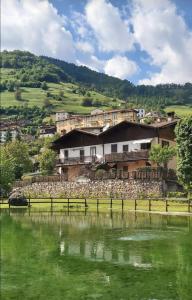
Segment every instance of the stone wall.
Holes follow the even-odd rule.
[[[37,197],[45,196],[60,197],[95,197],[122,197],[128,199],[139,197],[151,196],[155,197],[162,196],[164,186],[163,181],[157,180],[135,180],[132,179],[128,180],[111,180],[88,182],[64,182],[44,183],[33,183],[30,185],[20,188],[20,189],[26,196]]]

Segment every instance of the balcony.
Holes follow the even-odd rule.
[[[86,164],[93,163],[99,160],[98,159],[96,156],[81,156],[83,157],[78,157],[63,159],[65,158],[61,159],[58,159],[56,165],[58,166],[69,165]]]
[[[133,161],[144,160],[148,160],[149,156],[149,151],[147,150],[138,150],[140,151],[135,151],[120,153],[116,153],[106,154],[105,157],[105,161],[108,162],[118,162]]]

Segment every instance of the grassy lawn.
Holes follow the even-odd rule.
[[[191,116],[192,114],[192,106],[186,106],[188,105],[184,106],[180,105],[176,105],[174,106],[168,106],[165,110],[166,112],[175,111],[176,114],[180,117],[184,117]]]
[[[49,82],[47,91],[45,91],[40,88],[24,88],[26,87],[21,88],[22,94],[22,101],[15,100],[14,92],[3,91],[0,95],[1,99],[1,107],[17,106],[21,106],[26,104],[30,107],[37,106],[41,108],[43,107],[47,92],[51,93],[49,99],[52,105],[52,111],[54,112],[62,109],[69,112],[80,113],[88,113],[97,107],[86,107],[82,106],[82,101],[86,96],[79,94],[74,93],[73,90],[79,87],[75,85],[70,83],[62,83],[58,84],[50,83]],[[94,91],[89,91],[91,98],[95,101],[101,101],[102,103],[101,109],[111,109],[113,105],[120,107],[122,102],[118,99],[115,101],[111,98],[103,95]],[[54,96],[58,95],[61,90],[63,91],[64,95],[63,100],[59,101],[53,98]],[[11,71],[7,69],[4,69],[3,74],[3,79],[10,78],[9,74]]]
[[[188,212],[188,203],[179,201],[169,200],[168,203],[168,212]],[[37,199],[39,200],[31,199],[31,206],[31,210],[50,210],[51,206],[50,199]],[[151,211],[158,212],[166,212],[166,205],[165,201],[161,200],[151,200]],[[63,211],[68,209],[67,199],[61,199],[53,200],[53,205],[52,207],[53,211]],[[70,203],[69,206],[70,210],[80,210],[85,209],[85,204],[84,199],[70,199]],[[102,212],[111,211],[111,203],[109,199],[99,199],[98,204],[98,210]],[[137,200],[137,210],[149,211],[149,200]],[[135,210],[135,200],[123,200],[123,207],[124,211]],[[86,202],[88,207],[88,211],[97,211],[97,199],[87,199]],[[122,199],[113,199],[112,204],[112,211],[122,211]],[[1,204],[1,208],[8,208],[7,200],[4,204]],[[55,200],[59,203],[54,203]],[[43,203],[38,203],[39,202],[45,202]],[[36,203],[32,203],[33,202],[38,202]],[[192,206],[191,211],[192,213]]]

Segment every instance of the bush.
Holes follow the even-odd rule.
[[[87,107],[93,106],[93,99],[91,98],[84,98],[82,102],[83,107],[84,106],[88,106]]]
[[[101,179],[105,177],[103,176],[105,176],[107,172],[103,169],[100,169],[96,171],[95,175],[96,179]]]
[[[187,196],[187,192],[168,192],[167,197],[170,198],[186,198]]]

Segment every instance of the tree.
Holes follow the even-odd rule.
[[[6,143],[11,141],[12,139],[12,134],[10,129],[9,128],[6,132],[5,137],[5,141]]]
[[[39,157],[40,169],[43,175],[48,175],[52,174],[55,166],[56,160],[56,154],[53,150],[49,149],[46,149]]]
[[[87,97],[83,99],[82,104],[84,106],[85,106],[89,107],[93,105],[93,100],[94,99],[90,98]]]
[[[13,81],[9,81],[7,84],[7,90],[10,92],[14,92],[15,84]]]
[[[32,163],[29,156],[29,151],[28,146],[25,142],[16,140],[15,141],[7,143],[4,148],[5,150],[6,159],[7,159],[11,158],[14,163],[14,174],[16,179],[20,179],[25,171],[26,172],[31,171]]]
[[[153,145],[149,155],[149,159],[153,162],[157,163],[158,166],[164,165],[162,166],[167,167],[168,162],[176,155],[176,151],[174,147],[169,146],[161,147],[162,146],[158,144],[158,145]]]
[[[15,91],[14,96],[15,94],[15,98],[17,101],[21,101],[22,99],[21,91],[18,87]]]
[[[177,123],[176,130],[175,129],[176,134],[177,150],[177,175],[179,180],[185,187],[188,190],[192,189],[192,116],[189,117],[181,120]]]
[[[47,98],[45,98],[44,101],[44,108],[49,108],[51,105],[51,103],[49,99]]]
[[[47,90],[48,88],[47,84],[44,80],[44,82],[42,82],[41,87],[43,90]]]
[[[5,147],[1,147],[0,150],[0,186],[1,194],[9,191],[13,182],[15,178],[14,170],[15,166],[14,161],[12,157],[7,157],[5,150]]]

